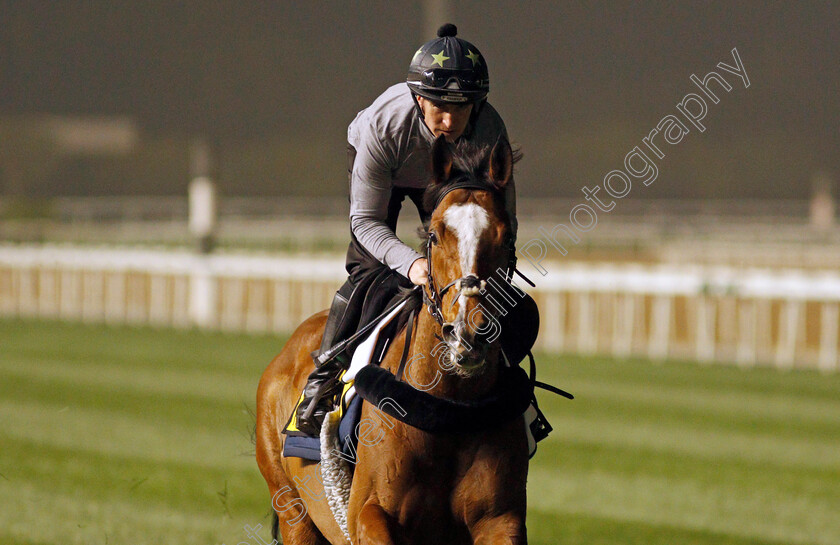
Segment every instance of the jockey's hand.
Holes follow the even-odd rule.
[[[411,282],[416,285],[425,285],[428,280],[428,263],[426,258],[417,258],[412,264],[408,272],[408,277]]]

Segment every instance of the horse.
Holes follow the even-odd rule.
[[[282,456],[285,435],[281,434],[313,365],[310,353],[319,346],[327,314],[324,310],[303,322],[262,375],[257,392],[256,459],[272,498],[275,539],[279,530],[285,544],[359,544],[386,545],[432,543],[465,544],[526,544],[526,481],[529,457],[524,420],[519,416],[477,432],[430,433],[396,420],[376,430],[377,442],[359,440],[344,534],[326,501],[317,463]],[[430,278],[422,290],[422,307],[412,318],[413,334],[408,326],[392,340],[380,368],[401,376],[406,357],[410,363],[404,371],[408,383],[443,402],[472,404],[506,387],[502,352],[498,341],[486,335],[495,315],[484,294],[485,283],[495,271],[508,267],[511,223],[504,205],[504,191],[518,156],[504,137],[491,147],[453,146],[440,137],[431,146],[431,179],[424,198],[432,214],[425,235]],[[362,422],[383,420],[376,407],[363,403]]]

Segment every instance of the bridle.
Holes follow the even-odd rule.
[[[476,275],[470,274],[452,281],[439,290],[435,280],[432,262],[431,250],[436,234],[431,230],[427,235],[426,246],[426,259],[428,264],[427,285],[423,292],[424,301],[430,313],[440,325],[444,325],[444,318],[442,312],[443,298],[450,289],[454,288],[456,292],[451,305],[452,307],[462,294],[468,296],[475,296],[485,289],[487,281],[479,279]]]
[[[443,298],[450,289],[454,288],[456,292],[451,305],[452,307],[461,295],[472,297],[477,295],[485,289],[486,281],[478,278],[476,275],[472,274],[456,279],[439,289],[434,276],[432,256],[432,247],[436,240],[436,233],[430,229],[426,234],[425,255],[428,265],[427,284],[423,292],[423,300],[433,318],[442,326],[445,322],[442,311],[443,303]],[[455,190],[460,189],[494,191],[493,186],[464,177],[452,182],[445,187],[437,197],[435,205],[436,210],[446,195]]]
[[[435,232],[429,229],[426,235],[425,256],[428,265],[427,284],[422,288],[423,302],[434,319],[443,327],[445,323],[442,311],[444,295],[453,287],[456,291],[452,305],[463,295],[472,297],[480,294],[485,289],[487,282],[472,274],[456,279],[439,289],[434,273],[432,255],[432,247],[437,238]],[[531,366],[530,377],[531,389],[529,394],[542,426],[539,431],[541,440],[551,431],[551,427],[541,414],[533,396],[533,386],[539,387],[573,400],[572,395],[551,385],[536,380],[536,370],[533,356],[529,349],[528,354]],[[492,187],[467,178],[463,178],[448,186],[436,197],[435,210],[447,194],[456,189],[493,190]],[[415,308],[409,316],[404,347],[395,380],[402,381],[410,350],[413,327],[417,310]],[[511,255],[505,273],[507,281],[511,282],[514,272],[531,286],[536,285],[516,268],[516,257],[513,251],[513,241],[509,240],[506,244],[511,248]],[[441,337],[435,334],[439,340],[444,341]]]

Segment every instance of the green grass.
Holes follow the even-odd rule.
[[[250,542],[242,527],[263,525],[262,537],[268,541],[268,491],[256,468],[250,439],[255,388],[262,369],[283,344],[273,337],[0,320],[0,543],[13,545],[54,544],[209,544]],[[572,402],[541,392],[541,404],[555,429],[532,461],[529,482],[529,534],[531,544],[677,545],[839,544],[840,532],[840,376],[688,364],[540,356],[540,378],[572,391],[578,398]]]

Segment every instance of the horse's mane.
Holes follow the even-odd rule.
[[[433,210],[441,195],[453,185],[467,178],[472,182],[485,186],[487,190],[492,192],[504,200],[505,194],[487,178],[489,165],[489,159],[492,149],[491,145],[478,145],[462,140],[451,146],[452,156],[452,170],[449,180],[442,184],[430,184],[426,189],[423,199],[424,208],[429,212]],[[522,154],[518,147],[512,149],[514,165],[522,158]]]
[[[407,301],[406,305],[401,312],[406,315],[410,312],[418,310],[422,307],[423,299],[423,292],[419,290],[414,287],[400,287],[398,293],[398,297],[404,297]]]

